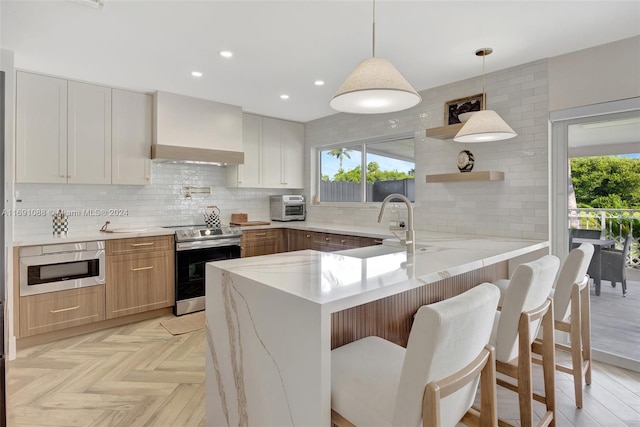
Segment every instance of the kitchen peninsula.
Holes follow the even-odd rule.
[[[309,250],[209,263],[206,270],[207,284],[206,419],[209,426],[229,425],[330,426],[331,400],[331,349],[367,335],[378,335],[405,346],[413,314],[420,305],[452,297],[480,283],[508,276],[507,265],[509,260],[548,247],[548,242],[491,237],[450,235],[424,232],[418,234],[415,254],[410,255],[387,239],[383,245],[326,253]]]

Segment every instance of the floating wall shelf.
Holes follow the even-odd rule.
[[[504,172],[496,171],[478,171],[476,172],[464,172],[440,174],[426,175],[426,183],[452,182],[482,181],[504,181]]]
[[[426,129],[426,136],[431,138],[442,139],[452,139],[458,132],[462,127],[464,123],[459,123],[457,124],[449,125],[438,127]]]

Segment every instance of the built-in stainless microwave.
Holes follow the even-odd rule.
[[[305,197],[301,195],[272,195],[270,198],[270,210],[271,220],[280,221],[295,221],[297,220],[304,221],[306,217],[306,210]]]
[[[105,284],[105,241],[100,241],[71,243],[24,247],[19,249],[19,263],[20,295],[24,296],[97,285]]]

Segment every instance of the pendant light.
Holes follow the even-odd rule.
[[[509,139],[518,135],[494,110],[486,110],[485,75],[485,57],[494,51],[490,48],[482,48],[475,52],[475,56],[482,56],[483,60],[483,94],[482,109],[473,113],[453,139],[454,141],[466,143],[487,142]]]
[[[373,10],[372,57],[361,62],[347,78],[340,87],[330,102],[330,106],[337,111],[361,114],[367,114],[386,113],[400,111],[410,108],[420,103],[421,97],[416,91],[389,61],[383,58],[376,58],[375,53],[375,0],[373,0]]]

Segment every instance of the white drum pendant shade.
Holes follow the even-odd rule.
[[[374,114],[401,111],[412,107],[421,102],[421,97],[408,82],[389,61],[383,58],[374,57],[362,61],[348,77],[340,87],[330,102],[330,106],[336,111],[361,114]]]
[[[474,112],[454,138],[455,142],[469,143],[495,141],[509,139],[518,135],[494,110],[482,110]]]

